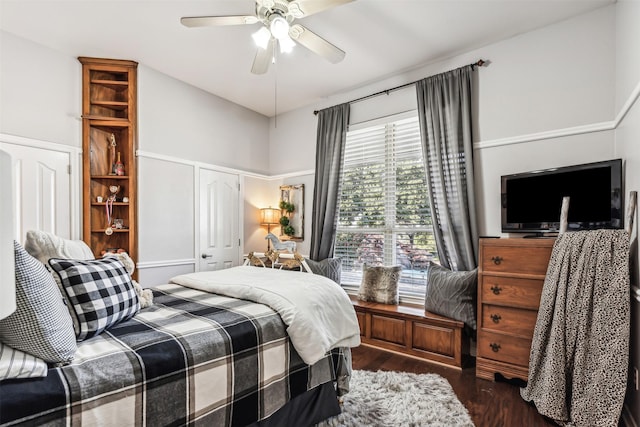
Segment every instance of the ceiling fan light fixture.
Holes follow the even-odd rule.
[[[271,32],[267,28],[263,26],[256,32],[252,34],[252,38],[257,46],[262,49],[266,49],[271,38]]]
[[[295,45],[295,42],[287,35],[288,36],[284,37],[278,39],[278,43],[280,48],[280,53],[290,53]]]
[[[276,39],[280,40],[285,37],[288,38],[289,29],[290,27],[288,22],[283,16],[277,16],[271,20],[270,25],[270,29],[271,33]]]

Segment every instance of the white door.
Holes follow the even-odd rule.
[[[224,269],[239,265],[240,261],[239,203],[239,175],[200,169],[199,180],[200,180],[199,213],[200,271]]]
[[[13,163],[14,183],[16,190],[15,198],[16,210],[16,240],[23,243],[27,230],[39,230],[49,232],[67,238],[72,238],[71,233],[72,228],[71,219],[71,196],[70,153],[14,144],[2,143],[0,147],[5,151],[11,154]]]

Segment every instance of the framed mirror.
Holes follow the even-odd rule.
[[[281,230],[281,236],[285,239],[300,241],[304,240],[304,184],[296,185],[284,185],[280,186],[280,202],[281,216],[280,220]]]

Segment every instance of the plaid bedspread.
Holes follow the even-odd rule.
[[[29,425],[73,425],[156,426],[180,425],[241,426],[266,418],[294,397],[319,385],[336,379],[336,369],[350,369],[348,353],[337,350],[312,366],[305,365],[290,343],[282,320],[273,310],[262,304],[211,294],[173,284],[154,287],[154,305],[141,311],[134,317],[89,340],[80,343],[74,362],[67,366],[49,369],[47,377],[39,379],[0,381],[0,424],[7,425],[25,423]]]

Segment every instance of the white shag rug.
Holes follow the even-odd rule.
[[[380,371],[376,372],[353,370],[349,393],[344,396],[341,414],[317,425],[317,427],[339,427],[382,426],[386,427],[453,426],[473,427],[474,425],[465,407],[458,399],[447,380],[436,374],[417,374],[400,372]]]

